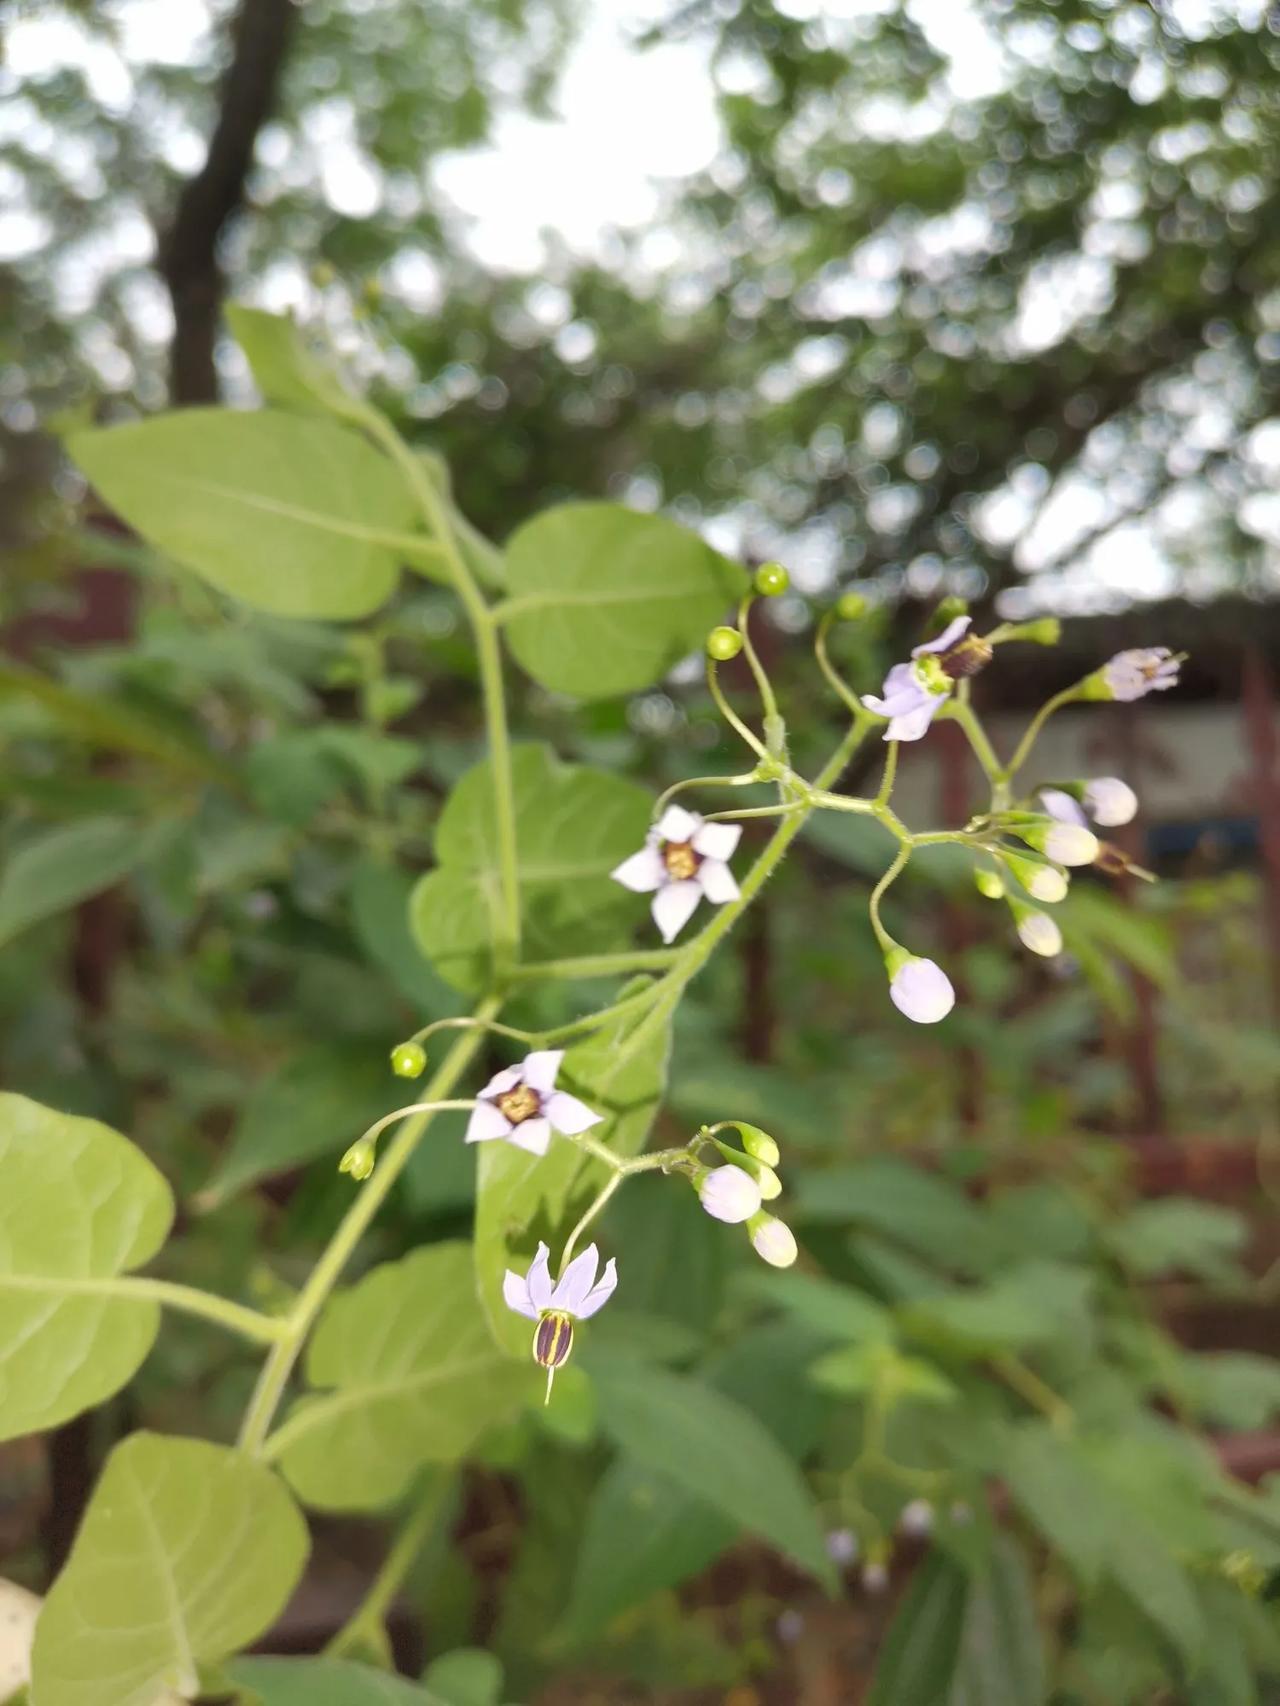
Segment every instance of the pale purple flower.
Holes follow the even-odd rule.
[[[1087,816],[1081,804],[1070,794],[1061,789],[1046,788],[1039,790],[1039,802],[1045,812],[1059,822],[1081,826],[1087,826]]]
[[[829,1559],[834,1563],[843,1567],[856,1561],[860,1551],[859,1541],[855,1533],[849,1527],[828,1531],[825,1538],[825,1548]]]
[[[579,1135],[603,1118],[575,1097],[554,1087],[564,1050],[547,1050],[531,1052],[520,1065],[499,1070],[480,1092],[467,1127],[465,1142],[471,1143],[502,1139],[537,1156],[545,1155],[553,1130],[567,1136]]]
[[[549,1248],[540,1242],[527,1274],[522,1276],[509,1269],[504,1273],[503,1296],[509,1310],[539,1322],[546,1313],[558,1312],[579,1320],[590,1318],[608,1301],[617,1285],[616,1261],[611,1257],[598,1281],[599,1251],[594,1243],[572,1260],[557,1283],[553,1283],[549,1272]]]
[[[736,848],[741,835],[741,825],[708,822],[700,815],[671,804],[648,835],[645,847],[618,865],[611,873],[613,879],[636,893],[653,892],[652,915],[665,943],[670,943],[688,921],[703,898],[719,905],[739,898],[739,888],[727,862]]]
[[[862,701],[868,710],[891,719],[883,737],[887,741],[914,741],[923,737],[935,716],[950,695],[954,684],[935,664],[932,668],[913,660],[895,665],[888,673],[883,684],[881,697],[863,694]],[[972,618],[965,615],[957,617],[934,639],[912,649],[911,658],[917,660],[948,651],[967,631]]]
[[[1165,647],[1129,649],[1115,655],[1099,673],[1112,699],[1125,702],[1135,701],[1154,691],[1165,691],[1176,685],[1182,659]]]
[[[951,1011],[955,1000],[954,989],[949,979],[939,966],[929,959],[903,954],[900,961],[890,974],[890,995],[894,1003],[905,1016],[917,1023],[928,1024],[939,1022]]]
[[[731,1163],[727,1163],[707,1172],[698,1183],[698,1194],[703,1207],[713,1217],[726,1223],[735,1224],[748,1220],[761,1209],[761,1193],[758,1184],[745,1170]]]

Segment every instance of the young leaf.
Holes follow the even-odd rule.
[[[835,1578],[815,1509],[798,1470],[764,1427],[747,1410],[703,1383],[621,1357],[594,1358],[591,1367],[597,1383],[602,1428],[635,1463],[661,1474],[730,1519],[738,1527],[762,1537],[827,1585]]]
[[[963,1570],[941,1551],[933,1550],[920,1567],[890,1627],[866,1706],[905,1706],[909,1703],[946,1702],[956,1674],[968,1602],[968,1580]]]
[[[408,532],[413,514],[412,498],[397,470],[359,435],[329,421],[269,410],[251,413],[196,407],[141,422],[74,434],[68,450],[107,502],[148,541],[228,594],[271,614],[318,619],[354,619],[375,611],[395,590],[400,554],[387,536]]]
[[[420,1248],[397,1262],[379,1265],[354,1286],[334,1296],[321,1316],[309,1346],[306,1368],[310,1386],[322,1389],[300,1399],[267,1448],[307,1504],[329,1511],[380,1508],[402,1493],[421,1464],[458,1462],[487,1430],[510,1419],[529,1390],[529,1374],[512,1366],[493,1343],[475,1295],[470,1247],[462,1242]]]
[[[113,1449],[64,1569],[38,1618],[33,1656],[32,1706],[151,1706],[166,1687],[191,1697],[199,1687],[201,1667],[218,1662],[253,1641],[276,1619],[300,1576],[309,1547],[305,1524],[285,1489],[268,1469],[233,1450],[197,1440],[170,1438],[144,1432],[133,1435]]]
[[[610,880],[609,872],[644,841],[651,805],[644,791],[625,779],[558,761],[547,746],[518,744],[512,755],[518,865],[528,959],[559,957],[587,950],[605,950],[624,940],[635,911],[632,896]],[[411,922],[415,941],[443,976],[460,989],[476,989],[485,984],[501,890],[491,771],[487,760],[468,771],[450,793],[435,833],[438,868],[421,879],[411,899]]]
[[[442,1695],[384,1671],[335,1659],[255,1656],[237,1659],[227,1669],[228,1679],[249,1693],[254,1706],[452,1706]]]
[[[947,1706],[1043,1706],[1046,1691],[1045,1658],[1025,1556],[1017,1543],[1004,1534],[997,1534],[985,1572],[970,1580],[957,1666]]]
[[[113,1295],[94,1286],[148,1262],[160,1248],[173,1220],[173,1200],[167,1183],[144,1155],[117,1132],[95,1121],[61,1114],[15,1094],[0,1094],[0,1372],[0,1438],[11,1438],[57,1425],[123,1387],[150,1350],[160,1319],[156,1303]]]
[[[247,359],[256,385],[267,403],[350,416],[360,405],[329,362],[309,345],[301,328],[287,315],[277,315],[239,303],[227,304],[225,314],[230,330]]]
[[[424,1682],[448,1706],[498,1706],[503,1683],[503,1666],[495,1655],[479,1648],[458,1648],[442,1655],[430,1664],[424,1675]]]
[[[512,649],[520,663],[542,686],[587,700],[632,692],[655,683],[677,660],[700,646],[708,630],[747,589],[746,575],[695,535],[663,517],[637,513],[618,505],[596,502],[563,504],[529,521],[514,534],[507,546],[507,577],[511,595],[506,625]]]
[[[112,886],[148,856],[156,843],[138,823],[121,818],[89,818],[41,832],[21,845],[0,872],[0,946],[37,921],[55,915]]]

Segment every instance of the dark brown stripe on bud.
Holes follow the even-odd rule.
[[[533,1345],[533,1358],[541,1366],[552,1369],[560,1367],[568,1358],[572,1349],[573,1337],[573,1321],[569,1315],[560,1311],[552,1311],[543,1316],[536,1328]]]
[[[940,656],[941,666],[945,674],[952,679],[966,678],[977,674],[989,664],[993,656],[993,647],[983,638],[973,634],[964,638]]]

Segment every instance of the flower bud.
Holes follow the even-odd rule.
[[[1063,941],[1059,926],[1048,914],[1020,903],[1010,896],[1010,904],[1019,938],[1029,950],[1046,957],[1054,957],[1062,951]]]
[[[859,620],[865,617],[870,607],[868,599],[861,593],[850,591],[841,595],[835,606],[836,614],[839,619],[850,621]]]
[[[917,1023],[929,1024],[938,1022],[948,1014],[954,1005],[955,993],[948,977],[936,963],[928,959],[912,955],[900,947],[894,947],[884,958],[890,981],[890,996],[895,1005],[907,1017]]]
[[[1057,617],[1044,617],[1030,621],[1007,625],[1000,637],[1002,642],[1020,641],[1047,646],[1057,645],[1061,637],[1061,623]]]
[[[900,1532],[911,1537],[920,1538],[930,1535],[934,1525],[934,1508],[928,1499],[918,1498],[909,1501],[899,1514],[898,1525]]]
[[[1043,853],[1053,863],[1070,867],[1088,865],[1094,862],[1099,848],[1098,838],[1089,830],[1079,825],[1059,822],[1038,825],[1032,824],[1016,828],[1015,832],[1025,843]]]
[[[708,654],[714,661],[725,662],[737,657],[742,648],[742,637],[736,629],[725,625],[721,625],[712,629],[707,637],[706,648]]]
[[[1083,802],[1091,817],[1103,827],[1115,827],[1130,823],[1138,809],[1138,798],[1133,789],[1121,779],[1114,777],[1102,777],[1088,780],[1083,787]]]
[[[368,1137],[363,1137],[349,1147],[339,1162],[338,1172],[348,1174],[359,1183],[371,1176],[376,1160],[376,1143]]]
[[[788,591],[790,584],[789,573],[782,564],[772,561],[760,566],[755,573],[754,580],[755,591],[765,596],[777,596]]]
[[[753,1158],[771,1167],[776,1167],[780,1161],[780,1149],[773,1137],[758,1127],[744,1122],[733,1122],[740,1135],[744,1149]]]
[[[759,1185],[741,1168],[732,1164],[727,1164],[705,1172],[696,1185],[703,1208],[715,1218],[729,1224],[737,1224],[748,1220],[759,1211],[762,1199]]]
[[[863,1567],[860,1580],[863,1588],[868,1594],[879,1595],[888,1587],[889,1575],[887,1563],[878,1557],[868,1561]]]
[[[1054,904],[1062,900],[1068,892],[1069,880],[1064,872],[1055,865],[1017,853],[1006,852],[1003,856],[1009,869],[1024,889],[1034,898],[1046,904]]]
[[[797,1260],[798,1248],[794,1235],[786,1223],[761,1210],[749,1218],[747,1225],[753,1247],[758,1255],[770,1265],[779,1268],[788,1268]]]
[[[861,1550],[857,1536],[851,1529],[842,1528],[827,1532],[825,1539],[825,1547],[829,1560],[838,1565],[844,1567],[856,1561]]]
[[[421,1076],[427,1066],[427,1054],[422,1045],[413,1040],[396,1045],[391,1052],[391,1063],[393,1071],[397,1076],[408,1079],[415,1079]]]
[[[999,900],[1004,897],[1005,885],[1000,873],[985,866],[978,865],[973,868],[973,878],[979,893],[990,900]]]
[[[771,1166],[715,1138],[712,1142],[727,1162],[743,1170],[756,1184],[764,1201],[773,1200],[782,1193],[782,1182]]]

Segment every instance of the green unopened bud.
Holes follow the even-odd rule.
[[[1069,880],[1064,870],[1049,861],[1007,850],[1003,855],[1005,863],[1020,885],[1035,899],[1047,904],[1055,904],[1065,898],[1069,887]]]
[[[797,1259],[798,1249],[794,1235],[785,1222],[761,1210],[747,1221],[747,1229],[754,1249],[761,1258],[774,1267],[783,1268],[791,1267]]]
[[[743,1147],[750,1156],[770,1166],[778,1166],[780,1159],[780,1149],[774,1138],[757,1126],[742,1122],[733,1122],[740,1135]]]
[[[1048,646],[1056,645],[1061,637],[1061,624],[1059,618],[1048,616],[1030,621],[1004,625],[991,637],[999,643],[1018,641]]]
[[[749,1154],[745,1154],[714,1137],[713,1143],[727,1162],[739,1168],[754,1181],[763,1200],[772,1200],[781,1194],[782,1188],[781,1180],[770,1165]]]
[[[989,899],[996,900],[1003,898],[1005,890],[1003,878],[998,872],[988,867],[979,865],[974,867],[973,874],[975,884],[980,894]]]
[[[713,659],[722,662],[728,661],[736,657],[742,649],[742,637],[735,628],[720,624],[709,633],[706,643],[707,654]]]
[[[363,1137],[349,1147],[341,1159],[339,1165],[339,1172],[349,1175],[358,1182],[364,1181],[372,1174],[376,1160],[376,1143],[368,1137]]]
[[[408,1079],[415,1079],[421,1076],[427,1066],[427,1055],[423,1046],[413,1040],[396,1045],[391,1052],[391,1063],[393,1071],[397,1076]]]
[[[866,616],[870,607],[868,599],[861,593],[850,591],[841,595],[835,606],[837,617],[842,620],[851,621],[860,620]]]
[[[772,560],[760,566],[755,573],[754,580],[755,591],[764,596],[778,596],[789,590],[790,580],[788,572],[782,564]]]

